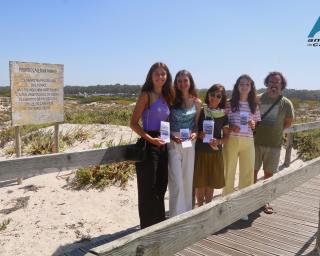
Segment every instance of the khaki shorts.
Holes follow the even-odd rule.
[[[255,170],[259,170],[263,163],[263,170],[271,173],[275,173],[277,172],[280,158],[280,154],[281,148],[267,147],[263,146],[255,145]]]

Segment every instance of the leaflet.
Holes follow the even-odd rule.
[[[203,130],[204,134],[203,143],[208,143],[213,139],[214,127],[214,121],[212,120],[204,120],[203,123]]]
[[[170,124],[169,122],[161,121],[160,130],[160,138],[166,142],[164,143],[169,143],[170,141]]]
[[[182,141],[182,148],[187,148],[192,147],[192,144],[190,138],[189,140],[190,134],[190,130],[188,129],[180,129],[180,137]]]
[[[248,125],[249,113],[247,112],[240,112],[240,132],[245,133],[249,132],[248,131]]]

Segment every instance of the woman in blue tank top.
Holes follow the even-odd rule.
[[[140,221],[140,227],[144,228],[165,220],[165,213],[164,196],[167,188],[168,178],[168,157],[167,148],[165,142],[159,137],[160,133],[160,121],[167,121],[170,112],[169,108],[173,99],[174,92],[172,85],[172,77],[167,66],[163,63],[158,62],[152,65],[147,75],[146,81],[142,87],[141,92],[136,104],[131,120],[130,127],[147,142],[147,156],[145,161],[136,163],[137,180],[138,190],[138,202]],[[139,123],[140,119],[142,119],[142,128]]]
[[[172,217],[192,209],[192,188],[194,168],[195,152],[195,142],[197,131],[198,120],[201,108],[201,102],[197,95],[194,81],[190,72],[182,70],[177,73],[174,82],[174,87],[176,96],[170,114],[170,119],[171,141],[168,146],[169,160],[169,207],[170,217]],[[186,133],[186,139],[192,142],[183,142],[183,133]]]

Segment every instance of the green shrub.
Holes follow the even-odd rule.
[[[112,110],[107,110],[103,111],[99,110],[94,111],[88,110],[78,111],[74,111],[66,112],[65,115],[65,122],[67,123],[84,124],[89,124],[93,123],[98,124],[107,124],[122,125],[127,126],[131,117],[132,113],[132,109],[110,109]]]
[[[297,150],[299,157],[306,161],[309,160],[316,158],[316,157],[320,156],[320,130],[310,130],[312,131],[299,132],[294,134],[293,147]]]
[[[53,153],[54,146],[54,142],[53,133],[49,131],[37,131],[35,132],[30,134],[30,135],[23,138],[23,144],[24,148],[23,150],[27,153],[32,155],[45,154]],[[65,147],[65,143],[63,142],[61,138],[59,140],[59,151],[63,151]]]
[[[76,171],[76,174],[72,184],[76,189],[88,188],[93,187],[93,188],[102,189],[107,186],[112,185],[116,185],[123,188],[127,185],[128,180],[132,178],[134,174],[134,165],[130,162],[121,162],[119,163],[113,163],[113,164],[97,166],[82,168]]]
[[[90,135],[89,131],[82,128],[80,128],[78,129],[73,132],[73,136],[75,140],[82,142],[87,140],[90,136]]]
[[[9,219],[4,219],[0,224],[0,231],[2,231],[6,229],[9,224],[12,220],[12,218],[7,218]]]

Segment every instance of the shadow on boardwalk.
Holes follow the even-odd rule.
[[[90,241],[79,241],[74,243],[61,246],[54,252],[53,256],[82,256],[86,254],[90,249],[115,240],[122,237],[140,230],[140,226],[136,226],[111,234],[104,235],[90,239]]]

